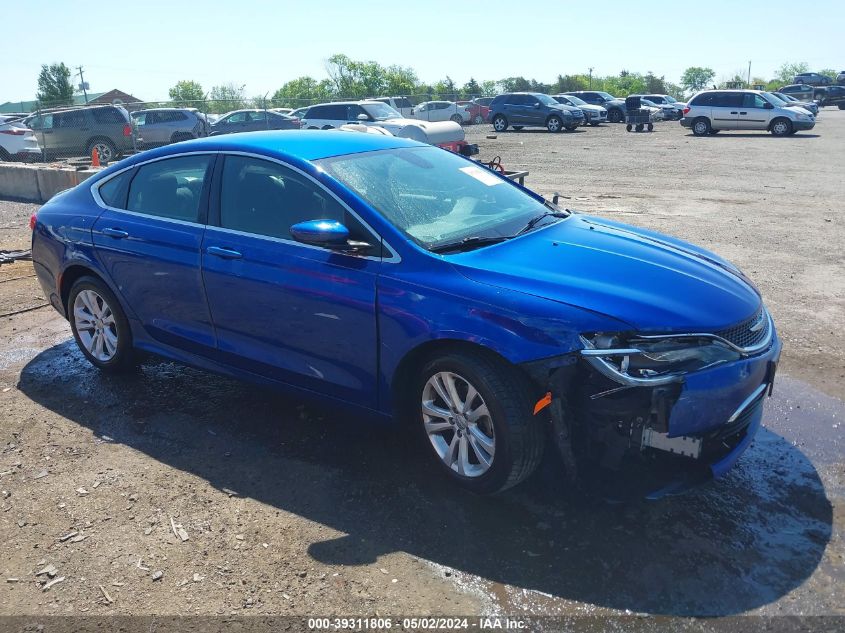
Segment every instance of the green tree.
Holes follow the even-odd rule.
[[[715,71],[707,67],[689,67],[683,73],[681,79],[681,84],[686,91],[693,92],[700,91],[710,84],[715,76]]]
[[[396,65],[391,65],[384,69],[384,82],[383,91],[386,96],[396,96],[411,95],[417,92],[420,82],[414,70],[408,67],[403,67]]]
[[[201,85],[197,82],[190,80],[181,80],[168,90],[171,101],[177,105],[185,107],[195,107],[199,108],[206,97]]]
[[[792,84],[795,75],[809,71],[809,65],[805,62],[793,62],[791,63],[784,63],[776,72],[775,78],[781,85],[786,84]]]
[[[299,107],[332,99],[334,86],[328,79],[320,81],[308,76],[304,76],[287,82],[273,94],[271,100],[273,107]]]
[[[432,86],[432,90],[434,94],[439,96],[442,99],[455,100],[458,96],[458,90],[453,80],[448,76],[444,79],[439,81]]]
[[[52,106],[69,105],[73,104],[73,88],[70,82],[71,70],[63,63],[55,63],[51,65],[42,65],[37,82],[38,87],[37,98],[43,105]]]
[[[554,93],[558,93],[585,90],[589,89],[589,77],[582,75],[558,75],[558,76],[555,82],[551,87],[551,91]],[[596,77],[592,80],[596,81]]]
[[[667,94],[665,76],[657,77],[650,71],[648,71],[644,78],[646,87],[645,92],[653,94]]]
[[[461,90],[463,96],[468,97],[474,97],[482,95],[482,88],[475,79],[471,77],[469,81],[465,84]]]
[[[245,106],[244,84],[239,87],[230,82],[230,83],[211,87],[209,98],[208,108],[211,113],[223,113],[244,108]]]
[[[481,92],[483,96],[495,96],[498,92],[498,86],[496,81],[490,80],[486,80],[481,83]]]

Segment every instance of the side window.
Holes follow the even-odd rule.
[[[697,96],[690,102],[690,105],[701,106],[713,106],[713,93],[705,93]]]
[[[119,109],[112,107],[106,107],[102,108],[96,108],[91,110],[91,113],[95,121],[102,124],[123,124],[127,123]]]
[[[309,118],[313,119],[315,118],[319,119],[324,117],[325,108],[322,106],[313,106],[308,109],[304,114],[304,118]]]
[[[346,108],[348,109],[344,118],[348,121],[356,121],[360,114],[367,114],[362,107],[358,105],[351,105]],[[368,119],[371,118],[367,115]]]
[[[133,170],[129,169],[121,174],[110,179],[100,186],[98,190],[100,197],[107,206],[122,209],[126,209],[126,199],[128,186]]]
[[[242,123],[246,121],[247,114],[244,112],[240,112],[232,115],[225,119],[225,123],[232,124]]]
[[[191,155],[161,160],[140,167],[129,188],[127,210],[167,218],[195,222],[199,221],[199,210],[203,187],[213,155]]]
[[[766,101],[760,95],[748,93],[744,93],[742,107],[745,108],[756,108],[760,109],[765,108]]]
[[[54,127],[67,129],[70,128],[80,128],[85,126],[85,116],[84,112],[76,110],[54,115]]]
[[[141,112],[135,114],[132,118],[136,125],[141,126],[146,125],[147,116],[150,114],[146,112]]]
[[[326,192],[310,180],[288,168],[273,162],[254,158],[230,155],[226,157],[222,175],[220,202],[220,223],[221,227],[264,236],[291,239],[290,226],[306,220],[326,219],[343,222],[349,229],[353,239],[361,239],[363,230],[354,218],[348,215],[345,208]]]
[[[413,106],[407,97],[401,97],[395,100],[396,106],[398,108],[409,108],[413,107]]]

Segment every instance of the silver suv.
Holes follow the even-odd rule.
[[[204,115],[194,108],[156,108],[131,112],[131,117],[140,131],[144,141],[144,147],[153,147],[208,136],[208,126]]]
[[[811,130],[815,124],[815,117],[808,111],[802,108],[788,107],[781,100],[766,92],[753,90],[711,90],[699,93],[691,99],[684,111],[684,118],[680,120],[681,125],[692,130],[696,136],[712,135],[724,130],[766,130],[777,136],[786,136],[802,130]]]

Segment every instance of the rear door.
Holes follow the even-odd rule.
[[[220,360],[243,370],[370,407],[376,406],[377,344],[375,308],[377,276],[382,262],[377,250],[366,256],[350,254],[294,242],[289,229],[295,223],[312,219],[340,220],[350,229],[351,239],[377,244],[380,240],[332,195],[304,174],[279,162],[251,156],[227,155],[217,173],[212,215],[202,248],[203,278],[217,335]]]
[[[742,93],[726,91],[722,92],[713,93],[711,109],[711,124],[714,129],[725,130],[730,130],[737,129],[739,113],[742,103],[743,98]]]
[[[211,357],[215,355],[215,339],[201,278],[200,247],[204,235],[210,175],[216,154],[212,153],[196,153],[163,159],[144,164],[119,176],[127,181],[114,192],[108,192],[97,202],[106,208],[93,225],[93,240],[97,256],[110,277],[130,314],[153,339],[170,346]]]
[[[54,137],[55,147],[62,156],[82,156],[86,154],[86,144],[87,136],[91,131],[90,126],[86,125],[86,119],[84,111],[77,110],[65,112],[54,113],[53,117],[54,125]]]

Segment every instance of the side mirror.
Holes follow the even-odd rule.
[[[356,117],[358,121],[369,121],[370,117],[366,114],[365,113],[361,113]]]
[[[290,233],[296,241],[306,244],[330,248],[346,247],[349,236],[349,231],[342,223],[332,220],[318,220],[303,221],[290,227]]]
[[[539,109],[541,106],[542,105],[538,102],[535,102],[534,107],[535,109]]]

